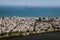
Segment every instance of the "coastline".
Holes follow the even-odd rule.
[[[40,18],[37,18],[37,17],[15,17],[15,16],[10,18],[10,17],[1,17],[0,20],[1,23],[0,23],[0,31],[1,33],[0,33],[0,38],[8,38],[8,37],[14,37],[14,36],[26,36],[26,35],[41,34],[41,33],[44,34],[44,33],[49,33],[49,32],[56,32],[56,31],[60,31],[60,25],[59,24],[60,24],[60,21],[59,20],[60,20],[60,18],[56,18],[55,17],[53,18],[53,17],[47,17],[47,19],[43,17]],[[11,28],[8,27],[8,26],[5,26],[9,24]],[[2,26],[2,22],[4,26]],[[6,32],[4,30],[6,30]],[[7,24],[4,23],[7,23]],[[57,23],[57,24],[54,24]],[[2,21],[2,20],[4,20]],[[12,24],[12,23],[14,23]],[[7,33],[5,34],[5,33]],[[6,21],[6,22],[5,21]],[[16,23],[17,22],[17,23]],[[7,27],[8,27],[8,28]],[[26,28],[25,28],[26,27]],[[55,27],[56,27],[56,28]],[[7,29],[6,28],[7,28]],[[8,29],[8,30],[7,30]],[[1,35],[2,34],[2,35]]]

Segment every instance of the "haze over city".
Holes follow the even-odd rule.
[[[0,0],[0,6],[22,6],[20,5],[24,6],[28,5],[29,6],[60,6],[60,0]]]

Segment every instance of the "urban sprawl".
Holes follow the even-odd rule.
[[[0,38],[6,36],[4,37],[8,36],[7,37],[11,35],[13,36],[14,35],[26,35],[40,33],[47,32],[56,31],[60,31],[60,17],[49,17],[51,16],[47,17],[38,17],[40,18],[36,17],[18,17],[14,16],[12,17],[0,17]]]

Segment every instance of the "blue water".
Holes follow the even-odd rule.
[[[26,16],[31,17],[42,17],[40,16],[44,17],[51,16],[57,17],[55,16],[60,17],[60,7],[0,7],[0,16],[15,16],[26,17]]]

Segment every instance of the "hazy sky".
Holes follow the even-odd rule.
[[[0,6],[16,6],[14,5],[18,6],[23,5],[36,6],[60,6],[60,0],[0,0]]]

